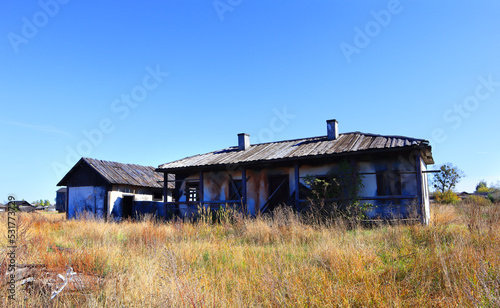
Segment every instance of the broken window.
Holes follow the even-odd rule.
[[[230,180],[229,187],[229,192],[227,201],[228,200],[240,200],[242,197],[242,180],[236,180],[232,179],[234,180]]]
[[[338,185],[334,175],[326,175],[307,175],[304,179],[304,184],[299,182],[299,198],[302,199],[311,198],[315,199],[332,198],[338,198]]]
[[[376,172],[377,190],[377,195],[381,196],[402,195],[402,190],[401,175],[399,171],[391,171],[385,170],[387,171],[380,171]]]
[[[185,189],[186,200],[190,202],[194,202],[199,201],[199,192],[198,194],[199,187],[199,183],[197,182],[186,182],[186,191]]]
[[[313,190],[317,188],[317,183],[319,183],[327,180],[327,177],[324,175],[307,175],[304,179],[304,183],[300,182],[299,183],[299,199],[303,199],[312,198],[313,196]]]

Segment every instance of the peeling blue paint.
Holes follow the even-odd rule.
[[[68,207],[68,218],[71,219],[78,218],[83,215],[90,215],[97,219],[103,219],[106,217],[105,202],[106,191],[105,187],[100,187],[84,186],[82,187],[71,187],[68,192],[69,196],[69,202],[72,206]]]

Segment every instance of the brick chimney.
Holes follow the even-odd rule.
[[[249,148],[250,146],[250,135],[249,135],[245,133],[241,133],[239,134],[238,135],[238,150],[245,150]]]
[[[335,140],[337,139],[339,135],[338,128],[338,124],[337,120],[333,119],[331,120],[327,120],[327,139],[330,140]]]

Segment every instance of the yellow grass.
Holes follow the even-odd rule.
[[[28,214],[18,215],[17,263],[43,263],[48,270],[54,270],[64,274],[70,265],[75,272],[105,277],[103,285],[88,285],[86,291],[77,293],[64,290],[52,301],[50,295],[35,289],[30,293],[21,287],[16,290],[16,307],[290,307],[500,307],[500,217],[497,204],[476,211],[470,203],[457,206],[435,206],[432,210],[432,222],[431,226],[411,225],[384,226],[347,230],[337,225],[309,225],[300,221],[291,213],[283,210],[272,219],[268,217],[252,219],[237,216],[216,225],[206,221],[157,223],[148,219],[138,222],[108,223],[90,220],[66,221],[62,215]],[[0,234],[7,234],[7,218],[3,215],[0,222]],[[2,287],[2,305],[8,305],[7,287]],[[7,239],[2,235],[0,247],[6,247]],[[6,248],[0,248],[3,258],[6,254]]]

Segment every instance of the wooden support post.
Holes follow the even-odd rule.
[[[417,188],[418,204],[420,211],[420,219],[422,224],[426,224],[426,219],[425,214],[426,216],[425,206],[423,198],[423,188],[421,161],[420,154],[416,154],[418,155],[415,155],[415,162],[416,174]]]
[[[299,168],[299,164],[297,161],[294,166],[294,170],[295,194],[295,209],[298,210],[299,208],[299,195],[300,181]]]
[[[66,186],[65,204],[65,212],[66,210],[65,214],[67,221],[69,218],[69,193],[70,187],[68,186]]]
[[[246,172],[246,168],[242,168],[242,206],[245,212],[247,212],[247,213],[244,214],[248,214],[247,202],[247,183]]]
[[[167,204],[166,204],[168,201],[167,196],[168,198],[168,173],[164,173],[164,178],[163,195],[163,201],[165,213],[164,219],[166,220],[167,218]]]
[[[109,186],[106,186],[105,196],[104,203],[104,212],[103,214],[105,222],[107,222],[109,218],[109,193],[111,185],[107,185]]]
[[[203,179],[204,181],[203,171],[200,171],[199,174],[199,186],[198,197],[198,201],[199,201],[201,206],[203,206],[204,196],[204,186]]]

